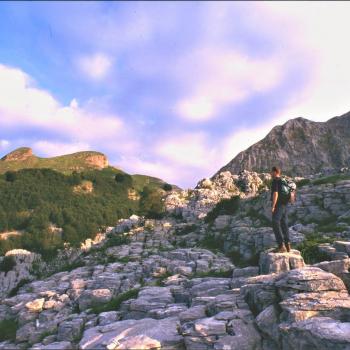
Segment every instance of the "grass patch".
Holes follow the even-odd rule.
[[[12,289],[9,293],[9,297],[13,297],[13,296],[17,295],[18,292],[20,288],[24,286],[26,284],[31,282],[30,280],[26,279],[22,279],[17,285],[16,287]]]
[[[224,199],[217,203],[215,207],[209,212],[205,218],[205,222],[208,223],[213,223],[216,218],[221,215],[234,215],[238,210],[240,206],[240,197],[238,196],[234,196],[228,199]]]
[[[333,175],[325,177],[324,177],[317,179],[312,182],[313,185],[330,184],[334,184],[338,182],[339,181],[346,180],[350,180],[350,175],[340,174],[335,174],[337,175]]]
[[[305,179],[307,178],[303,179],[302,179],[296,182],[297,188],[300,188],[304,186],[309,185],[311,184],[311,180],[309,179]]]
[[[107,303],[103,305],[100,305],[92,307],[92,309],[93,313],[98,314],[102,313],[103,312],[114,311],[118,310],[122,302],[127,301],[125,300],[133,299],[137,298],[139,291],[139,289],[132,289],[130,290],[120,294]]]
[[[131,240],[128,236],[120,234],[116,235],[114,235],[110,237],[109,237],[104,246],[105,248],[117,246],[128,244],[132,241]]]
[[[307,264],[313,264],[321,262],[329,259],[329,257],[326,253],[319,251],[318,245],[324,243],[333,243],[336,238],[331,239],[331,238],[321,236],[320,234],[315,234],[308,236],[306,240],[299,244],[297,248],[301,253],[304,259]]]
[[[234,265],[240,268],[242,268],[250,266],[255,266],[259,265],[259,253],[253,252],[253,254],[251,258],[249,259],[243,259],[242,255],[238,252],[232,252],[234,251],[227,253],[226,256],[230,258],[230,259]]]
[[[330,222],[332,223],[329,223],[318,225],[317,230],[320,232],[326,233],[329,232],[340,232],[344,230],[344,227],[338,225],[334,222]]]
[[[5,256],[0,263],[0,271],[6,273],[10,271],[15,267],[16,263],[15,258],[12,256]]]
[[[5,340],[11,341],[15,341],[16,336],[16,332],[18,327],[17,321],[13,320],[2,320],[4,321],[0,321],[0,341],[7,341]]]
[[[197,225],[195,224],[191,224],[183,227],[177,227],[175,230],[174,234],[177,236],[183,236],[195,231],[197,229]]]
[[[200,247],[207,249],[214,252],[220,251],[223,252],[224,246],[224,238],[220,236],[219,237],[213,234],[207,233],[204,237],[199,243]]]

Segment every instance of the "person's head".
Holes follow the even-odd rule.
[[[272,178],[275,178],[280,176],[281,174],[281,169],[279,167],[275,166],[273,166],[271,170],[271,174]]]

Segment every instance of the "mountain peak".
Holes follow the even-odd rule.
[[[266,137],[239,154],[218,172],[229,170],[232,174],[236,174],[243,170],[262,172],[269,171],[273,165],[280,166],[284,172],[299,176],[307,175],[319,172],[326,168],[330,168],[337,169],[350,166],[350,112],[340,117],[333,118],[325,122],[316,122],[300,117],[289,120],[282,125],[275,126]]]
[[[87,169],[103,169],[109,166],[108,158],[102,153],[94,151],[84,151],[71,154],[58,156],[49,158],[44,158],[36,156],[30,147],[21,147],[5,155],[0,161],[0,174],[10,170],[18,170],[26,168],[50,168],[61,172],[68,173],[74,171],[83,171]]]
[[[28,159],[28,158],[33,156],[33,152],[31,148],[27,147],[20,147],[4,156],[1,160],[6,161],[22,161]]]

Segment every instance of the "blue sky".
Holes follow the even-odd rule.
[[[350,90],[350,51],[348,44],[350,5],[346,3],[239,2],[0,2],[0,153],[4,154],[18,146],[31,146],[39,156],[50,156],[90,149],[106,153],[112,164],[132,173],[142,173],[157,176],[181,186],[193,186],[201,178],[210,176],[239,152],[260,139],[274,126],[294,117],[302,116],[321,121],[350,110],[348,94]]]

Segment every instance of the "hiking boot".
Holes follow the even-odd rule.
[[[281,245],[277,248],[276,253],[283,253],[287,252],[287,250],[284,244]]]
[[[285,245],[287,252],[290,252],[291,250],[291,245],[292,244],[288,243]]]

